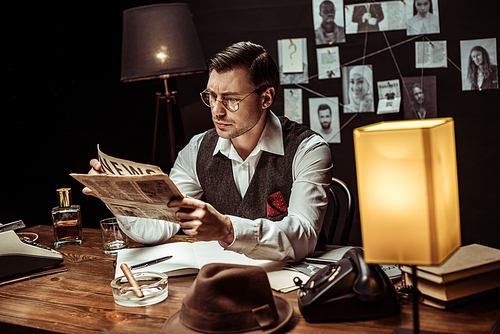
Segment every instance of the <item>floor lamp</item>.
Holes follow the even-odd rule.
[[[366,263],[391,264],[404,264],[412,266],[414,287],[413,292],[413,332],[419,333],[418,297],[416,265],[438,265],[445,261],[461,244],[457,167],[456,162],[454,123],[451,117],[421,120],[382,122],[354,129],[354,142],[358,188],[360,219],[364,255]],[[397,329],[398,334],[412,330]]]
[[[175,101],[175,91],[169,91],[167,79],[176,76],[202,73],[207,69],[199,40],[188,4],[173,3],[171,4],[160,4],[137,7],[125,10],[123,14],[121,81],[125,82],[155,79],[162,79],[164,83],[165,93],[157,93],[156,100],[156,115],[152,154],[152,163],[155,162],[159,113],[161,99],[166,101],[167,124],[169,135],[169,145],[171,162],[173,165],[177,153],[175,145],[175,137],[172,102]]]

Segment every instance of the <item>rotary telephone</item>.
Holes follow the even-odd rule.
[[[299,286],[298,297],[299,308],[306,321],[313,322],[349,321],[397,315],[400,311],[400,306],[397,294],[393,285],[390,280],[378,264],[368,264],[364,262],[362,248],[352,248],[346,252],[341,260],[327,265],[311,277],[304,285],[298,277],[294,278],[295,284]]]

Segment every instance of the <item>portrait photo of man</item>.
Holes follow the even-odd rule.
[[[313,0],[313,16],[315,31],[315,39],[316,45],[320,45],[341,43],[345,43],[344,15],[343,10],[343,0]]]
[[[405,91],[404,106],[404,119],[420,119],[437,118],[436,83],[436,76],[428,76],[426,77],[412,77],[404,78]]]
[[[340,143],[339,123],[338,104],[338,97],[331,97],[327,98],[309,98],[309,109],[310,125],[311,129],[321,135],[326,142],[331,143]]]
[[[345,5],[345,32],[347,35],[351,34],[368,33],[381,31],[400,30],[406,29],[406,7],[404,2],[400,1],[388,1],[380,2],[364,1],[364,3],[349,4]]]
[[[357,33],[375,32],[380,31],[379,23],[384,19],[384,13],[382,7],[380,3],[373,3],[367,2],[367,3],[354,6],[352,14],[352,22],[357,24]]]

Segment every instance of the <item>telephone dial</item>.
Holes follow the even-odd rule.
[[[390,280],[378,264],[368,264],[364,262],[362,248],[352,248],[346,252],[341,260],[327,265],[311,277],[304,285],[298,277],[294,278],[295,284],[299,286],[298,297],[299,308],[306,321],[314,322],[349,321],[398,315],[400,311],[400,306],[398,297],[394,287]]]

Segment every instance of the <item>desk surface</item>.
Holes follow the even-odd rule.
[[[180,309],[183,298],[196,276],[173,277],[169,279],[169,297],[163,302],[149,306],[136,308],[120,306],[114,303],[110,283],[114,276],[113,262],[117,256],[103,254],[100,231],[96,229],[83,229],[84,241],[83,245],[65,245],[58,249],[64,256],[63,268],[68,268],[67,272],[11,284],[0,287],[0,333],[27,333],[35,329],[42,330],[36,332],[89,333],[101,332],[124,333],[160,333],[164,322],[171,314]],[[500,329],[500,293],[494,293],[470,302],[462,306],[446,311],[420,305],[420,330],[444,333],[498,333]],[[312,324],[305,321],[298,309],[296,291],[286,294],[279,294],[288,299],[294,307],[294,316],[283,331],[291,333],[327,333],[332,332],[352,333],[391,333],[397,328],[413,328],[411,303],[402,300],[402,313],[398,316],[366,321]],[[27,229],[40,235],[37,242],[49,246],[53,245],[52,227],[40,225]]]

